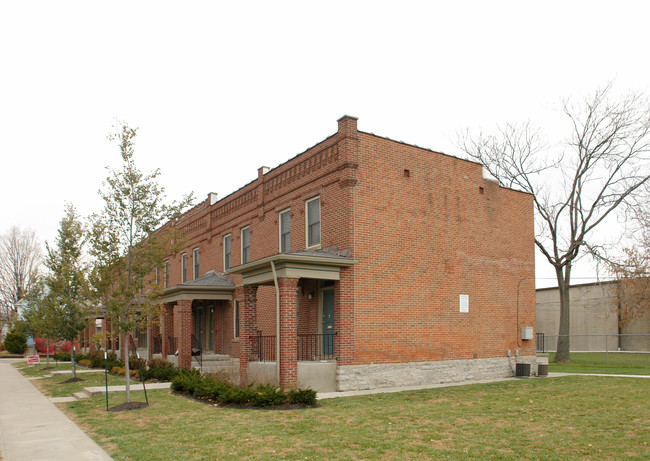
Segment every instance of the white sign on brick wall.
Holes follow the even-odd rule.
[[[469,296],[467,295],[460,295],[459,297],[460,311],[462,313],[468,313],[469,311]]]

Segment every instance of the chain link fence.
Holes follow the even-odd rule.
[[[574,334],[570,335],[561,335],[569,337],[571,352],[650,352],[650,334]],[[555,352],[560,335],[554,334],[537,333],[537,352]]]

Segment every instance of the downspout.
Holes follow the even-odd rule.
[[[271,261],[271,265],[276,293],[276,375],[277,385],[280,386],[280,295],[277,276],[274,261]]]

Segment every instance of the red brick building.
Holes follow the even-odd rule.
[[[166,259],[164,309],[160,323],[140,338],[150,356],[169,357],[183,367],[196,366],[201,358],[204,370],[224,370],[243,383],[266,381],[321,390],[348,390],[513,375],[515,361],[535,363],[535,340],[526,339],[535,325],[533,198],[484,178],[479,164],[356,130],[357,119],[346,115],[338,121],[338,132],[272,170],[261,167],[255,180],[220,200],[213,194],[174,223],[186,240],[185,250]]]

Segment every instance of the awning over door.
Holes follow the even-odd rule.
[[[281,253],[229,269],[225,274],[242,274],[244,285],[273,285],[272,261],[274,264],[278,278],[306,278],[324,280],[339,280],[341,267],[350,267],[358,262],[350,257],[319,251],[301,251],[289,253]]]
[[[232,300],[233,292],[235,287],[233,283],[222,275],[214,271],[209,271],[204,276],[197,279],[176,285],[165,289],[159,300],[163,303],[173,303],[182,300],[192,300],[196,299],[213,300]]]

